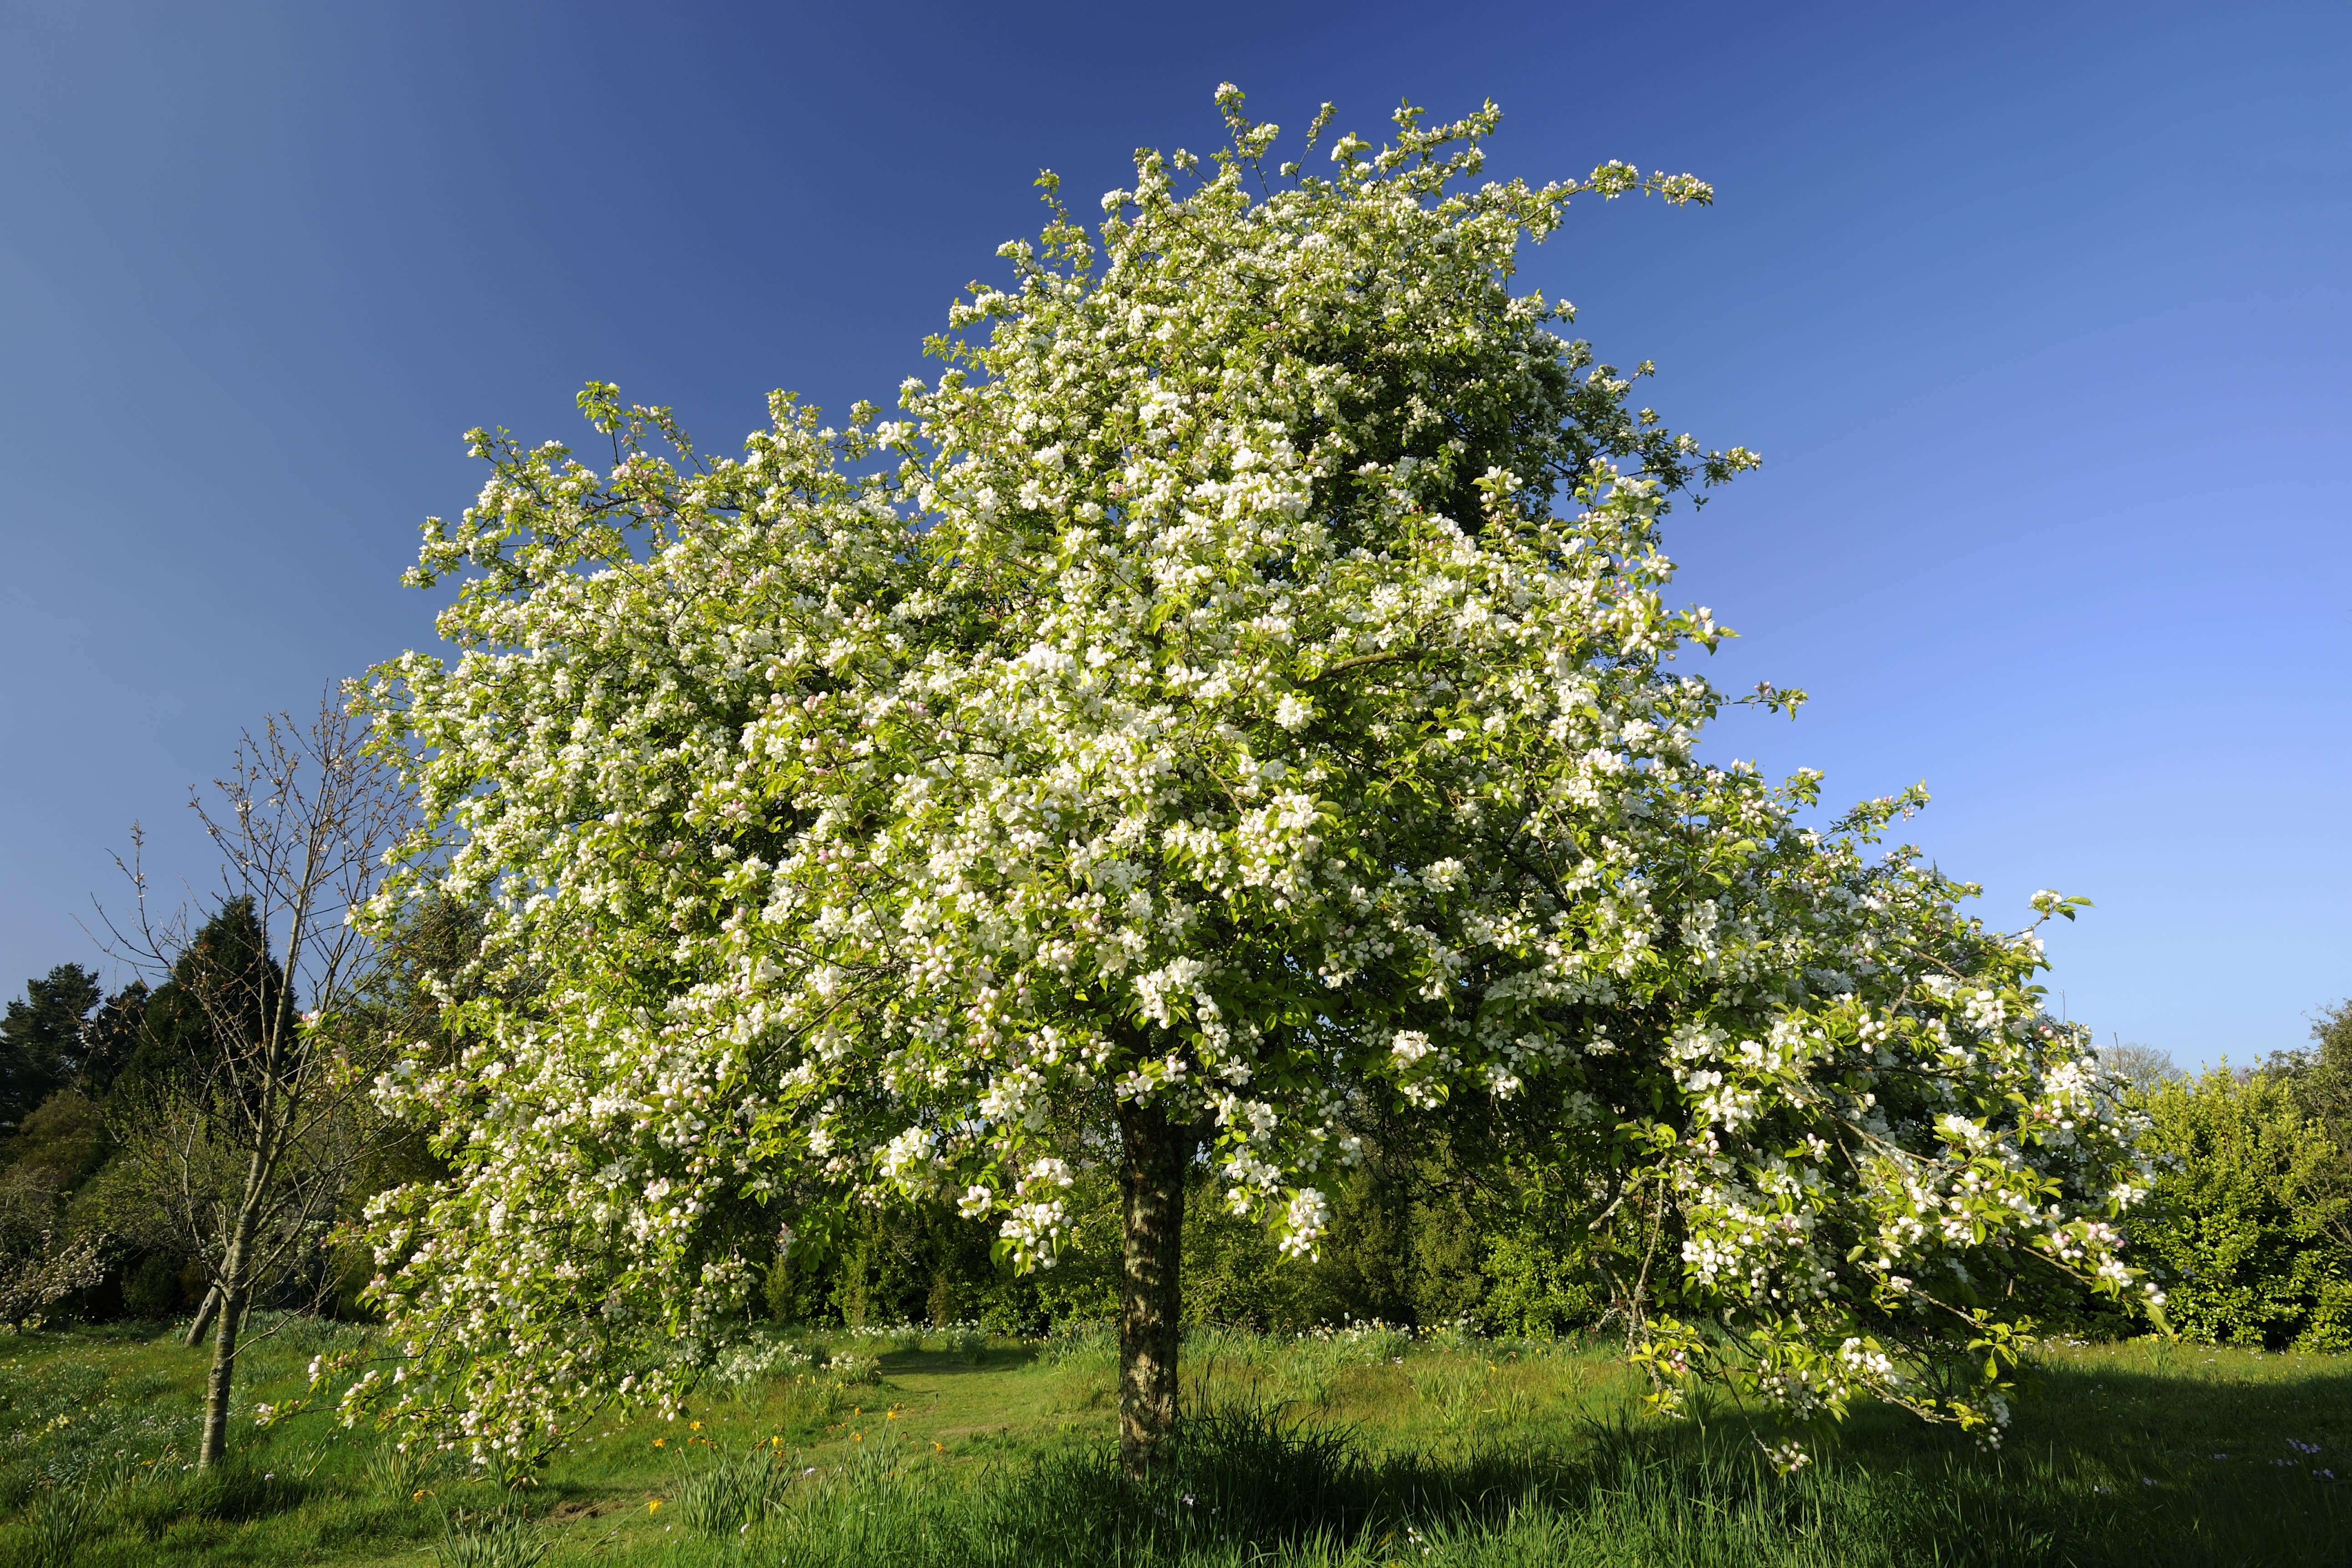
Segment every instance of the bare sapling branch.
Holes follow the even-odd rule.
[[[219,888],[200,899],[201,924],[186,902],[159,912],[143,864],[144,833],[134,826],[129,859],[117,858],[134,890],[129,919],[104,918],[111,953],[154,977],[158,1005],[149,1012],[146,1046],[161,1059],[113,1111],[114,1133],[142,1171],[148,1193],[202,1261],[210,1286],[188,1342],[211,1327],[213,1349],[199,1463],[210,1467],[225,1454],[235,1367],[246,1317],[257,1298],[317,1300],[326,1288],[325,1244],[354,1176],[383,1127],[369,1099],[375,1071],[394,1044],[349,1010],[376,953],[355,915],[378,887],[385,851],[407,828],[409,800],[394,773],[367,749],[365,729],[331,689],[306,726],[281,713],[242,738],[231,772],[189,803],[219,859]]]

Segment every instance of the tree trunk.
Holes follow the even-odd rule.
[[[212,1326],[220,1298],[220,1294],[217,1285],[209,1285],[196,1314],[184,1338],[184,1347],[193,1349],[202,1342],[206,1331]]]
[[[1197,1141],[1192,1127],[1176,1125],[1159,1107],[1129,1106],[1121,1110],[1123,1225],[1123,1263],[1121,1290],[1119,1424],[1121,1467],[1131,1479],[1144,1476],[1163,1449],[1175,1421],[1180,1320],[1180,1265],[1184,1180]]]
[[[229,1242],[220,1279],[213,1357],[206,1382],[205,1419],[198,1459],[198,1468],[209,1468],[226,1456],[237,1341],[250,1290],[249,1271],[251,1248],[260,1208],[258,1187],[267,1172],[248,1183],[247,1194]]]

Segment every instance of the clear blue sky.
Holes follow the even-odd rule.
[[[425,514],[459,510],[479,483],[458,437],[478,422],[572,439],[578,384],[607,377],[731,449],[780,385],[833,405],[890,395],[959,286],[1000,274],[994,245],[1034,227],[1034,174],[1052,165],[1084,196],[1123,182],[1133,146],[1213,143],[1213,87],[1234,79],[1259,113],[1300,129],[1322,98],[1370,134],[1402,96],[1451,116],[1491,95],[1507,111],[1497,172],[1569,176],[1611,156],[1715,181],[1713,210],[1583,205],[1526,279],[1574,300],[1604,357],[1659,362],[1651,402],[1711,443],[1760,448],[1767,465],[1669,536],[1689,594],[1746,634],[1717,667],[1735,688],[1768,675],[1816,694],[1800,721],[1735,725],[1717,744],[1777,770],[1819,765],[1840,800],[1927,780],[1937,798],[1916,836],[2008,923],[2040,886],[2090,895],[2099,908],[2052,943],[2070,1015],[2193,1062],[2297,1045],[2313,1009],[2352,990],[2347,795],[2347,413],[2352,413],[2352,7],[2311,5],[0,5],[0,990],[93,950],[77,924],[140,817],[169,876],[202,873],[184,795],[224,764],[239,727],[430,635],[431,598],[396,585]]]

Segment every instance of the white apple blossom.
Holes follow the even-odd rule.
[[[1727,698],[1671,660],[1731,636],[1708,611],[1670,608],[1660,522],[1676,491],[1752,467],[1626,407],[1631,381],[1559,332],[1570,310],[1511,287],[1519,247],[1554,234],[1579,195],[1709,199],[1704,184],[1610,163],[1568,184],[1480,179],[1493,108],[1440,128],[1404,110],[1388,145],[1342,138],[1327,174],[1262,164],[1275,136],[1222,89],[1233,142],[1213,174],[1150,153],[1091,231],[1057,206],[1039,242],[1006,246],[1015,281],[958,303],[937,382],[908,381],[898,422],[862,405],[836,430],[782,396],[740,460],[696,458],[661,414],[593,385],[582,403],[614,447],[610,468],[476,432],[494,476],[458,525],[430,524],[415,582],[461,582],[440,627],[455,656],[407,655],[381,672],[375,710],[433,816],[388,900],[435,890],[495,903],[490,957],[511,983],[465,1006],[466,1052],[384,1079],[385,1103],[432,1124],[455,1174],[378,1205],[379,1292],[422,1379],[352,1391],[496,1447],[541,1442],[594,1398],[667,1399],[739,1317],[751,1272],[715,1213],[754,1197],[797,1227],[858,1196],[951,1194],[1026,1265],[1051,1261],[1071,1162],[1103,1157],[1102,1129],[1205,1144],[1229,1204],[1309,1254],[1330,1209],[1318,1184],[1360,1154],[1342,1116],[1352,1098],[1387,1095],[1429,1114],[1477,1107],[1591,1223],[1635,1348],[1670,1405],[1687,1378],[1723,1375],[1797,1417],[1873,1395],[1994,1431],[1999,1366],[2029,1329],[1990,1282],[2052,1269],[2135,1289],[2112,1219],[2147,1183],[2080,1032],[2050,1025],[2031,985],[2041,948],[1958,914],[1959,886],[1871,843],[1916,793],[1809,828],[1817,774],[1778,786],[1695,749]]]

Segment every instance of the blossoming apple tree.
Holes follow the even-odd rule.
[[[1120,1424],[1129,1465],[1142,1468],[1174,1418],[1177,1242],[1189,1170],[1300,1254],[1315,1249],[1333,1175],[1358,1159],[1349,1109],[1376,1096],[1427,1114],[1486,1114],[1591,1229],[1633,1349],[1668,1406],[1706,1376],[1799,1419],[1872,1395],[1997,1435],[2004,1370],[2027,1331],[2005,1288],[2038,1269],[2137,1291],[2116,1223],[2147,1180],[2081,1035],[2042,1014],[2035,934],[2001,935],[1957,910],[1965,889],[1874,841],[1918,796],[1871,803],[1817,830],[1812,774],[1777,786],[1696,746],[1728,699],[1679,661],[1729,635],[1705,608],[1672,608],[1659,526],[1673,497],[1755,463],[1671,432],[1563,327],[1570,307],[1514,289],[1515,260],[1587,196],[1706,204],[1706,185],[1610,163],[1570,184],[1480,181],[1493,108],[1440,128],[1404,110],[1385,146],[1348,136],[1269,168],[1276,134],[1222,89],[1230,142],[1213,160],[1146,153],[1090,229],[1059,203],[1037,243],[1008,245],[1009,286],[973,289],[932,345],[945,373],[833,429],[782,395],[740,458],[698,456],[663,413],[583,393],[611,465],[476,432],[492,477],[457,524],[431,523],[415,582],[458,584],[440,627],[455,656],[410,653],[380,670],[371,700],[429,816],[381,910],[431,889],[493,906],[488,963],[530,983],[479,988],[456,1058],[411,1061],[382,1087],[390,1105],[435,1127],[452,1176],[379,1203],[379,1292],[403,1357],[346,1396],[500,1450],[530,1451],[602,1400],[671,1401],[740,1317],[751,1270],[713,1211],[748,1195],[803,1228],[822,1204],[932,1194],[992,1223],[1016,1265],[1051,1266],[1075,1164],[1115,1165],[1126,1205]]]

